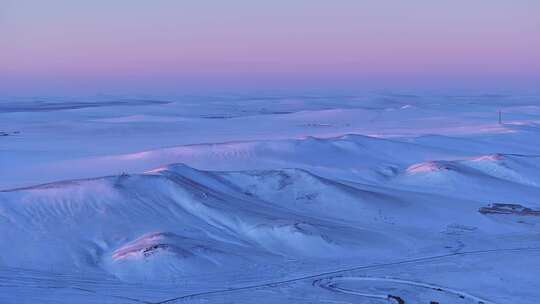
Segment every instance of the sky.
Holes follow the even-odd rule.
[[[540,79],[540,0],[365,0],[277,0],[267,1],[245,0],[91,0],[0,0],[0,94],[179,93],[189,90],[299,88],[436,88],[527,89],[538,87]]]

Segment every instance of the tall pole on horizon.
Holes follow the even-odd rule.
[[[498,112],[498,116],[499,124],[502,124],[502,114],[500,109]]]

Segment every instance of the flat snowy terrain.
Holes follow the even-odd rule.
[[[369,95],[193,96],[158,98],[99,96],[91,98],[1,98],[0,108],[0,303],[438,303],[531,304],[540,302],[540,95],[407,95],[378,93]]]

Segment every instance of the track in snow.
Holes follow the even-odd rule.
[[[520,248],[512,248],[494,249],[470,251],[459,252],[446,254],[405,260],[394,262],[353,267],[334,271],[326,272],[285,280],[236,288],[232,288],[210,291],[195,293],[177,297],[158,302],[152,303],[153,304],[160,304],[173,303],[209,295],[221,294],[238,292],[242,291],[276,287],[282,285],[311,279],[315,279],[312,284],[314,286],[318,286],[319,281],[327,277],[337,275],[347,272],[368,269],[372,269],[380,267],[400,265],[421,262],[426,262],[439,259],[451,257],[481,254],[486,254],[502,252],[509,252],[513,251],[517,252],[526,251],[533,251],[540,250],[540,247],[522,247]],[[467,293],[463,293],[445,288],[448,292],[460,295],[464,295]],[[480,301],[477,303],[494,304],[493,302],[488,301],[482,302]],[[475,296],[469,295],[469,299],[477,298]],[[419,284],[423,284],[423,283],[411,281],[412,283]],[[436,285],[426,284],[428,286],[434,286]],[[388,299],[387,294],[383,298]],[[441,288],[443,287],[436,286],[436,288]]]
[[[394,278],[374,277],[331,277],[333,278],[320,279],[315,281],[314,284],[329,291],[360,296],[370,298],[384,299],[395,302],[399,304],[405,303],[405,301],[399,296],[387,294],[372,294],[339,287],[339,283],[343,281],[362,281],[385,282],[395,284],[410,285],[408,286],[419,287],[454,295],[462,299],[468,299],[480,304],[495,304],[494,302],[478,297],[463,291],[460,291],[433,284],[425,283],[417,281],[406,280]]]
[[[507,252],[540,251],[540,247],[522,247],[518,248],[510,248],[468,251],[425,257],[404,260],[400,261],[385,263],[352,267],[338,270],[308,275],[290,279],[251,285],[241,287],[199,292],[155,302],[136,298],[103,294],[98,290],[93,290],[86,288],[81,288],[74,286],[50,287],[51,288],[63,288],[76,290],[104,297],[109,297],[133,303],[156,304],[165,304],[191,300],[197,298],[214,295],[224,294],[268,288],[272,288],[292,283],[308,280],[314,280],[311,285],[324,288],[320,283],[323,279],[329,279],[348,272],[360,270],[374,269],[382,267],[408,264],[415,263],[427,262],[439,259],[461,256],[498,253]],[[451,293],[455,295],[462,295],[472,299],[483,300],[460,291],[452,290],[439,286],[419,282],[400,280],[402,282],[397,282],[393,279],[382,278],[385,280],[394,280],[393,283],[403,283],[419,287],[440,289],[445,292]],[[352,293],[361,296],[388,300],[388,295],[376,295],[347,290],[332,290],[334,291]],[[494,303],[483,299],[485,304],[492,304]],[[394,302],[399,303],[395,298]],[[376,281],[373,277],[371,280]]]

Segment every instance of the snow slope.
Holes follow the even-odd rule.
[[[540,295],[531,282],[538,273],[538,247],[540,198],[540,128],[536,97],[440,97],[386,95],[382,96],[329,98],[277,97],[274,102],[224,97],[202,104],[194,100],[129,99],[31,102],[2,104],[0,150],[0,295],[0,303],[170,303],[189,301],[248,303],[256,296],[262,303],[311,302],[380,303],[394,294],[407,301],[450,301],[456,297],[473,303],[477,298],[494,303],[534,303]],[[479,213],[493,203],[520,205],[533,212]],[[500,125],[492,120],[499,107],[504,109],[506,122]],[[476,278],[468,285],[459,282]]]

